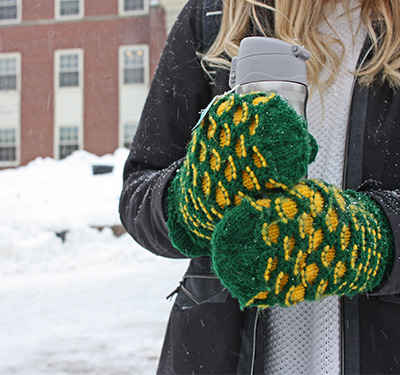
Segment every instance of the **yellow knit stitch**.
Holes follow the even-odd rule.
[[[252,190],[255,188],[255,184],[254,184],[253,180],[249,174],[249,173],[243,170],[242,173],[243,184],[247,189],[251,191]]]
[[[313,263],[305,267],[305,279],[308,284],[312,284],[317,277],[319,272],[319,269],[316,263]]]
[[[211,180],[208,172],[206,170],[205,172],[202,181],[202,188],[203,192],[207,197],[210,193],[211,185]]]
[[[213,149],[212,152],[212,154],[210,160],[210,165],[211,169],[215,171],[219,171],[219,170],[221,166],[221,157],[217,151],[215,150],[217,149]]]
[[[295,288],[295,287],[296,286],[292,285],[289,290],[286,294],[285,299],[285,304],[286,306],[290,306],[292,305],[291,300],[291,296]]]
[[[289,275],[288,274],[281,271],[277,277],[275,285],[275,294],[278,294],[283,291],[284,286],[286,285],[289,279]]]
[[[334,274],[334,285],[335,283],[336,285],[340,278],[342,278],[346,272],[347,269],[345,263],[338,261],[335,267]]]
[[[313,218],[311,214],[306,214],[308,213],[304,212],[299,219],[299,229],[300,237],[304,240],[305,236],[309,236],[314,232],[313,223]]]
[[[231,201],[230,200],[229,194],[227,190],[223,185],[221,181],[218,181],[218,185],[221,189],[225,197],[226,205],[230,205]]]
[[[194,133],[192,140],[191,151],[193,153],[195,152],[197,141],[197,133]]]
[[[346,209],[346,205],[343,196],[341,195],[339,190],[335,188],[334,191],[334,195],[335,199],[339,206],[342,211],[344,211]]]
[[[243,102],[243,116],[241,121],[243,122],[243,123],[247,121],[248,116],[249,112],[248,105],[246,102]]]
[[[293,220],[298,211],[297,206],[297,205],[294,201],[289,198],[285,198],[281,203],[282,210],[285,216],[291,220]]]
[[[267,291],[263,291],[259,293],[254,297],[246,303],[246,306],[248,306],[254,302],[256,300],[260,300],[267,299],[268,295],[268,293]]]
[[[270,206],[271,200],[267,199],[260,199],[256,201],[250,200],[252,201],[249,201],[252,206],[257,210],[261,212],[265,209],[263,208],[269,208]]]
[[[195,229],[192,231],[198,236],[204,238],[208,240],[211,240],[211,237],[203,234]]]
[[[263,168],[267,167],[267,163],[265,158],[264,157],[255,145],[253,147],[254,154],[253,155],[253,159],[258,168],[265,167]]]
[[[193,186],[197,186],[197,169],[195,164],[193,163],[192,162],[193,178]]]
[[[200,197],[197,197],[198,202],[201,208],[206,215],[209,220],[212,221],[213,221],[213,217],[210,214],[201,200]]]
[[[326,280],[322,279],[319,284],[316,292],[315,297],[317,300],[321,298],[326,289],[328,285],[328,280],[324,281]]]
[[[314,191],[310,189],[307,185],[303,183],[300,183],[296,185],[295,188],[290,190],[289,192],[301,198],[301,197],[305,197],[309,199],[314,195]]]
[[[256,168],[261,168],[262,166],[262,162],[258,155],[256,154],[258,153],[253,153],[253,158],[254,164],[258,167]]]
[[[204,142],[202,141],[200,141],[200,149],[199,160],[200,162],[204,162],[206,159],[207,152],[207,148]]]
[[[265,183],[265,187],[268,189],[281,188],[284,190],[287,190],[287,186],[285,184],[281,183],[278,182],[272,179],[268,179],[270,180]]]
[[[209,116],[210,125],[209,126],[207,132],[207,137],[210,139],[214,137],[215,132],[217,128],[217,124],[215,120],[214,120],[212,116]]]
[[[225,194],[224,193],[220,186],[217,186],[216,191],[216,201],[220,208],[223,209],[227,205],[226,200]]]
[[[235,149],[236,155],[240,158],[245,157],[247,156],[247,152],[245,146],[245,139],[243,135],[244,134],[241,134],[236,144]]]
[[[213,207],[211,209],[212,213],[219,217],[221,220],[223,217],[224,216]]]
[[[231,95],[229,99],[225,101],[220,104],[217,110],[217,115],[220,116],[225,112],[229,112],[229,111],[232,107],[234,103],[234,97],[232,96]]]
[[[240,195],[236,195],[235,193],[234,198],[234,205],[237,206],[241,204],[242,198]]]
[[[229,127],[227,123],[224,123],[224,127],[221,131],[220,138],[220,146],[223,147],[228,146],[230,145],[231,137],[231,132]]]
[[[241,122],[243,115],[243,108],[240,106],[239,106],[236,111],[233,117],[233,121],[236,126]]]
[[[196,201],[194,197],[192,189],[191,190],[189,187],[188,192],[191,198],[193,204],[196,210],[198,211],[201,209],[198,206]]]
[[[321,244],[324,238],[322,229],[318,229],[317,231],[313,232],[311,236],[310,237],[310,243],[308,251],[310,253],[317,250],[318,248]]]
[[[271,204],[271,200],[269,199],[264,198],[262,199],[256,200],[256,204],[265,208],[269,208]]]
[[[254,99],[253,98],[252,104],[256,106],[257,105],[261,103],[265,103],[267,102],[276,96],[276,94],[275,93],[271,93],[267,96],[258,97]]]
[[[261,190],[261,187],[255,174],[248,165],[247,167],[246,165],[246,170],[252,180],[254,185],[257,190]]]
[[[206,222],[205,223],[197,218],[195,215],[191,215],[188,210],[186,204],[183,208],[184,212],[185,212],[187,220],[191,222],[194,226],[198,228],[202,227],[208,230],[213,230],[214,227],[212,223]]]
[[[334,248],[335,247],[331,247],[328,245],[326,245],[324,249],[321,253],[321,261],[325,267],[329,267],[330,264],[333,260],[335,258],[336,252]]]
[[[284,256],[286,261],[288,261],[290,258],[295,244],[295,240],[293,236],[289,239],[288,235],[287,237],[286,235],[283,241],[284,251]]]
[[[259,122],[259,118],[258,114],[256,114],[253,119],[249,127],[249,133],[252,137],[254,135],[258,126]]]
[[[343,251],[346,250],[350,242],[351,236],[351,232],[348,226],[347,225],[343,225],[342,230],[340,236],[341,248]]]
[[[267,266],[264,274],[264,278],[267,283],[270,277],[271,273],[271,272],[275,270],[277,266],[277,257],[274,258],[270,257],[267,262]]]
[[[264,223],[261,231],[262,237],[264,241],[268,246],[272,246],[272,242],[276,244],[278,240],[279,236],[279,226],[276,224],[272,224]]]
[[[297,286],[296,286],[294,290],[292,292],[290,298],[293,304],[295,304],[304,300],[305,293],[305,289],[303,285],[301,284]]]
[[[351,268],[356,268],[356,262],[358,255],[358,247],[355,243],[351,252],[351,257],[350,264]]]
[[[231,203],[231,199],[230,201],[228,190],[223,186],[221,181],[218,181],[218,185],[216,193],[216,199],[218,204],[221,208],[225,208],[225,206],[229,206]]]
[[[306,261],[307,253],[303,253],[302,249],[298,251],[293,271],[293,275],[297,275],[304,269],[306,265]]]
[[[236,166],[234,162],[233,158],[230,154],[228,158],[229,165],[227,165],[227,167],[225,171],[225,176],[229,182],[232,178],[235,179],[237,178]]]
[[[328,212],[325,219],[327,225],[330,232],[334,232],[336,229],[339,223],[338,217],[336,211],[336,210],[331,207],[329,207]]]

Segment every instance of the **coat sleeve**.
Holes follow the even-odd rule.
[[[373,197],[380,205],[384,212],[389,222],[392,231],[394,243],[394,257],[390,273],[386,281],[376,290],[370,294],[378,296],[382,295],[399,294],[400,292],[400,190],[385,190],[375,189],[367,192],[367,194]]]
[[[191,135],[191,130],[198,120],[201,109],[205,108],[211,99],[211,92],[207,78],[200,64],[196,53],[201,47],[201,25],[202,0],[190,0],[183,9],[169,35],[155,73],[139,124],[124,170],[124,180],[119,209],[121,221],[129,234],[141,245],[148,250],[158,255],[173,258],[184,257],[181,253],[173,247],[168,236],[165,205],[168,187],[186,152],[186,147]]]

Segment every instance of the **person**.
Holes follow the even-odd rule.
[[[400,163],[400,48],[400,0],[302,0],[231,0],[221,1],[189,0],[179,16],[166,42],[125,167],[120,209],[122,223],[133,238],[152,253],[169,258],[193,258],[179,287],[168,325],[157,374],[400,374],[400,327],[395,323],[400,315],[400,174],[398,170]],[[253,93],[242,96],[227,92],[230,61],[237,54],[240,41],[247,36],[275,37],[305,47],[313,55],[307,64],[310,89],[306,123],[294,113],[283,98],[266,93]],[[215,97],[215,101],[204,113],[200,123],[199,115]]]

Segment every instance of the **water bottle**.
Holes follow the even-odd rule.
[[[239,94],[243,94],[256,91],[267,92],[272,91],[284,97],[303,118],[306,118],[306,108],[308,93],[307,73],[305,62],[312,56],[306,49],[298,45],[294,45],[279,39],[263,37],[249,37],[243,39],[240,44],[238,56],[232,59],[229,84],[232,89],[236,87],[235,92]]]

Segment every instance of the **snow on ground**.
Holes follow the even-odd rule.
[[[177,285],[187,266],[187,260],[170,260],[154,256],[135,243],[127,234],[116,238],[108,227],[100,231],[94,227],[119,225],[118,203],[122,182],[122,169],[128,150],[120,149],[113,154],[99,157],[80,150],[62,161],[39,158],[24,167],[0,171],[0,375],[37,375],[92,374],[111,375],[124,374],[143,375],[155,373],[168,317],[172,303],[164,299]],[[102,175],[92,175],[93,164],[114,165],[114,172]],[[65,243],[54,234],[67,231]]]

